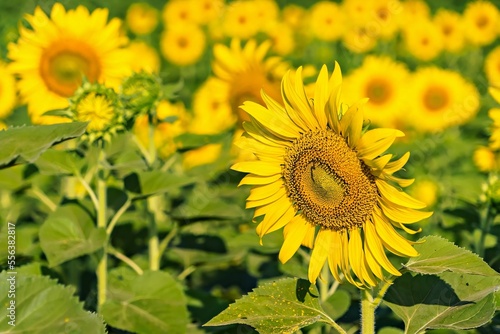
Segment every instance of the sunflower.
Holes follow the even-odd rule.
[[[284,56],[289,54],[294,51],[295,46],[295,42],[293,29],[288,24],[281,22],[277,22],[272,24],[267,25],[265,31],[267,35],[268,35],[272,42],[272,50],[280,56]]]
[[[484,69],[485,73],[490,85],[497,87],[500,87],[500,46],[498,46],[489,53],[486,57],[484,64]]]
[[[482,1],[480,0],[469,3],[466,8],[463,15],[464,23],[464,29],[469,42],[475,45],[480,46],[487,45],[494,41],[497,36],[500,19],[500,14],[496,6],[488,1]]]
[[[160,68],[160,58],[156,49],[152,47],[146,43],[142,41],[135,41],[131,42],[128,48],[131,53],[134,60],[133,61],[131,67],[134,72],[139,72],[143,71],[149,73],[158,73]]]
[[[236,124],[236,117],[232,111],[231,107],[227,100],[227,85],[219,79],[211,77],[204,82],[194,95],[193,102],[193,117],[189,129],[190,133],[201,134],[216,134],[224,132]]]
[[[226,7],[222,22],[223,29],[226,36],[236,38],[247,39],[253,37],[260,30],[260,23],[258,19],[258,10],[251,1],[238,1],[233,2]]]
[[[344,85],[346,102],[353,103],[365,97],[370,98],[364,108],[364,118],[380,126],[385,126],[392,127],[399,124],[402,114],[402,112],[406,107],[407,102],[405,92],[405,85],[401,85],[402,82],[406,82],[409,77],[409,73],[404,64],[393,61],[391,58],[382,56],[367,56],[364,60],[362,66],[352,72],[345,80]]]
[[[399,28],[399,21],[398,17],[402,11],[402,5],[396,0],[377,0],[372,3],[371,23],[370,21],[366,24],[369,26],[373,26],[377,36],[386,39],[390,39],[394,37]]]
[[[395,231],[395,226],[413,234],[405,225],[429,217],[432,213],[415,210],[424,208],[425,204],[412,198],[394,185],[407,186],[414,181],[397,178],[393,174],[402,168],[409,158],[409,153],[391,162],[392,154],[381,155],[390,147],[396,138],[404,135],[401,131],[390,129],[374,129],[363,133],[362,100],[345,109],[341,100],[340,91],[342,78],[338,64],[329,79],[327,67],[323,66],[318,76],[313,99],[306,98],[302,81],[301,67],[294,73],[290,71],[284,77],[282,83],[282,101],[277,102],[263,91],[262,95],[266,108],[254,102],[245,102],[242,108],[249,114],[251,121],[244,124],[245,132],[238,142],[239,146],[252,152],[258,157],[258,161],[240,162],[231,167],[235,170],[248,173],[239,184],[254,185],[247,200],[247,208],[256,208],[254,218],[262,219],[256,230],[260,237],[284,227],[284,241],[278,257],[283,262],[288,261],[302,244],[312,248],[308,274],[309,281],[314,283],[327,260],[334,278],[339,281],[342,273],[349,282],[359,287],[376,285],[378,279],[384,279],[383,269],[393,275],[401,275],[384,254],[386,249],[399,256],[411,257],[418,255],[411,243]]]
[[[409,123],[416,129],[424,131],[439,131],[451,126],[464,124],[469,120],[477,113],[479,106],[479,94],[476,88],[462,77],[459,73],[434,67],[420,68],[413,75],[409,90],[412,96],[408,96],[409,100],[413,101],[409,108],[408,119]]]
[[[497,164],[495,154],[490,147],[479,146],[474,152],[473,155],[473,161],[476,166],[480,171],[484,172],[488,172],[493,170],[497,168]]]
[[[428,61],[437,57],[443,49],[443,38],[439,29],[439,28],[430,21],[422,20],[414,24],[411,29],[405,30],[404,37],[407,50],[416,58],[423,61]]]
[[[203,31],[196,24],[175,24],[177,25],[172,25],[163,32],[160,42],[160,48],[164,58],[173,64],[181,66],[191,65],[197,62],[201,57],[205,49],[206,41],[206,37]]]
[[[316,39],[327,41],[333,41],[338,39],[343,35],[344,17],[338,5],[332,2],[326,1],[320,1],[313,5],[310,10],[310,26],[311,32]]]
[[[16,90],[15,79],[4,64],[0,60],[0,119],[4,119],[10,115],[16,103]]]
[[[249,100],[262,103],[260,92],[262,89],[270,96],[276,99],[280,98],[280,79],[288,67],[279,57],[270,57],[265,59],[267,53],[272,43],[268,40],[257,46],[256,40],[249,40],[242,49],[240,40],[233,39],[229,48],[221,44],[214,45],[214,54],[215,60],[212,67],[215,74],[221,80],[226,83],[228,92],[228,99],[235,113],[243,120],[249,120],[248,116],[242,112],[239,107],[244,101]]]
[[[134,34],[139,35],[144,35],[149,34],[154,31],[158,24],[158,20],[159,14],[158,10],[147,3],[142,2],[140,3],[135,3],[131,4],[127,11],[126,16],[126,22],[128,27]]]
[[[465,42],[465,35],[463,29],[462,18],[458,13],[448,10],[440,9],[434,18],[434,23],[439,29],[443,38],[443,45],[445,50],[451,52],[458,52],[462,50],[464,46]]]
[[[59,3],[55,3],[52,9],[50,18],[44,13],[40,7],[36,8],[33,15],[27,15],[26,19],[32,29],[20,26],[20,37],[17,43],[8,44],[8,56],[12,61],[9,65],[10,70],[20,77],[19,90],[23,99],[28,105],[28,111],[33,123],[48,123],[61,122],[63,118],[51,116],[41,116],[44,112],[54,109],[62,109],[68,107],[68,99],[82,82],[83,75],[91,82],[98,82],[113,87],[119,86],[122,78],[130,74],[130,65],[131,59],[128,49],[122,48],[128,40],[120,34],[121,20],[113,19],[107,24],[108,9],[97,9],[90,13],[86,7],[79,6],[74,10],[65,11],[64,7]]]
[[[221,14],[224,7],[224,0],[190,0],[191,4],[191,8],[194,13],[196,13],[195,17],[198,24],[208,24],[218,19]]]
[[[496,151],[500,149],[500,108],[494,108],[490,109],[488,114],[491,119],[493,120],[493,124],[492,133],[490,137],[490,143],[489,147],[494,150]]]

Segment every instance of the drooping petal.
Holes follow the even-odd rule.
[[[279,254],[279,258],[282,263],[286,263],[296,252],[302,243],[304,236],[311,225],[306,221],[305,221],[301,215],[297,215],[285,226],[284,231],[284,242],[280,250]]]
[[[315,245],[311,254],[308,273],[308,277],[310,282],[314,284],[320,272],[324,265],[328,255],[330,247],[332,232],[331,230],[322,228],[318,233],[315,240]]]
[[[376,183],[378,188],[382,195],[389,201],[399,205],[414,209],[421,209],[426,207],[426,204],[422,202],[415,199],[404,192],[398,190],[391,185],[384,181],[377,178]]]

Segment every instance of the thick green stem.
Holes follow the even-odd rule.
[[[374,302],[372,294],[370,289],[365,289],[361,291],[361,334],[375,334],[375,310],[376,306]]]
[[[107,218],[106,214],[107,206],[107,186],[104,171],[99,166],[97,176],[97,199],[98,203],[97,216],[97,227],[106,229],[107,223]],[[107,286],[107,244],[109,239],[108,237],[103,247],[103,253],[97,267],[97,274],[98,304],[98,308],[99,310],[106,300]],[[105,158],[103,149],[100,154],[99,164],[101,167],[101,163]]]

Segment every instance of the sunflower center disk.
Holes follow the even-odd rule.
[[[76,45],[70,41],[62,42],[56,43],[46,50],[42,56],[40,70],[40,74],[47,85],[52,91],[61,96],[71,97],[81,83],[82,76],[86,76],[89,81],[94,82],[97,80],[101,72],[99,60],[92,50],[84,45]]]
[[[344,138],[329,130],[320,130],[308,132],[295,141],[294,145],[288,149],[283,170],[283,175],[289,196],[298,210],[312,224],[337,231],[349,230],[361,226],[369,217],[377,200],[377,190],[374,178],[371,174],[368,167],[358,158],[356,153],[347,144]]]

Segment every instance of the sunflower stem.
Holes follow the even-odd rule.
[[[97,170],[97,201],[98,205],[97,210],[97,227],[100,228],[106,229],[107,221],[106,211],[107,207],[107,189],[106,178],[104,174],[105,172],[102,167],[105,157],[104,148],[101,146],[98,163],[99,167]],[[106,301],[107,283],[107,246],[109,237],[108,235],[104,244],[102,257],[98,263],[97,270],[98,300],[98,308],[99,310]]]
[[[149,239],[148,243],[149,249],[149,264],[150,270],[155,271],[159,270],[160,264],[160,253],[158,232],[156,220],[157,216],[156,211],[158,204],[159,196],[152,196],[147,199],[147,203],[148,209],[150,213],[149,226]]]
[[[362,289],[361,292],[361,334],[375,334],[375,314],[374,316],[376,306],[374,302],[372,294],[370,289]]]
[[[481,233],[479,241],[476,248],[477,250],[478,255],[482,258],[484,257],[485,249],[485,245],[486,237],[490,230],[491,225],[496,215],[496,213],[495,209],[491,204],[491,200],[489,200],[486,207],[485,212],[481,220]]]

